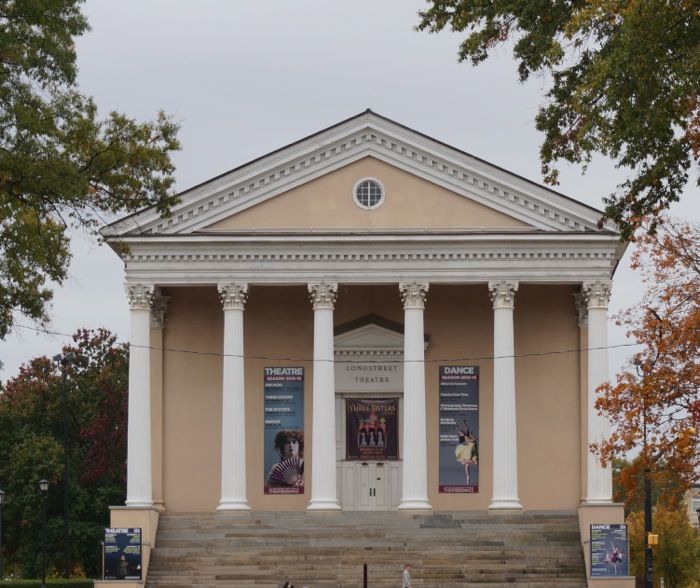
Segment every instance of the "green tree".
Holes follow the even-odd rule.
[[[549,80],[544,102],[536,118],[536,128],[545,134],[540,153],[545,181],[557,184],[556,162],[562,160],[586,166],[596,152],[611,158],[619,167],[629,170],[629,177],[605,201],[605,216],[619,224],[624,238],[631,238],[645,216],[656,220],[658,212],[679,199],[694,167],[696,172],[700,156],[700,16],[697,0],[646,0],[639,2],[612,0],[503,0],[428,0],[429,9],[419,12],[418,30],[468,32],[458,51],[458,60],[479,64],[499,45],[506,45],[516,58],[521,82],[536,74],[545,74]]]
[[[100,215],[129,212],[153,205],[165,216],[176,201],[171,153],[181,147],[177,139],[178,125],[161,112],[153,122],[139,123],[115,111],[101,120],[95,102],[77,90],[76,56],[73,39],[88,31],[89,25],[79,10],[83,0],[8,0],[0,8],[0,338],[6,337],[18,313],[44,326],[49,320],[48,307],[53,293],[46,280],[61,284],[67,276],[70,254],[68,229],[72,227],[91,232],[104,221]]]
[[[101,559],[100,544],[104,527],[110,526],[109,505],[124,504],[127,421],[128,349],[106,330],[81,330],[74,337],[74,344],[64,348],[63,353],[74,352],[77,358],[66,367],[69,467],[71,564],[74,572],[83,572],[90,577],[98,577]],[[41,356],[21,367],[18,376],[9,380],[0,398],[0,456],[0,487],[8,494],[4,509],[4,545],[6,550],[5,569],[26,578],[39,578],[41,567],[41,497],[37,483],[42,477],[50,481],[48,501],[47,548],[49,570],[63,570],[63,501],[64,497],[63,440],[63,377],[56,362]]]
[[[697,532],[690,523],[685,508],[681,503],[680,508],[668,509],[659,505],[653,510],[652,523],[653,532],[659,536],[658,545],[653,547],[655,585],[659,585],[659,579],[663,577],[667,588],[689,588],[700,574],[700,563],[698,559],[700,552],[700,541]],[[630,548],[630,573],[639,577],[644,577],[644,546],[645,540],[643,512],[636,511],[627,518]]]

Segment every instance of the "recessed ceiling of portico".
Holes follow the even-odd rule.
[[[530,228],[526,223],[495,210],[373,157],[365,157],[239,212],[206,227],[205,231],[290,229],[294,230],[355,229],[359,230],[442,229],[506,229]],[[375,210],[363,210],[354,203],[352,192],[355,184],[363,178],[373,178],[382,183],[386,193],[385,202]]]

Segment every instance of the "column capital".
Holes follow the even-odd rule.
[[[223,310],[230,310],[232,309],[243,310],[247,300],[248,290],[247,284],[236,284],[231,283],[227,284],[218,284],[218,292],[223,305]]]
[[[515,296],[518,289],[518,281],[507,281],[503,280],[499,282],[488,282],[489,295],[493,303],[493,308],[514,308]]]
[[[155,286],[152,298],[151,307],[151,328],[164,328],[165,316],[167,311],[167,307],[170,297],[163,294],[160,288],[156,287]]]
[[[581,289],[581,293],[588,309],[595,308],[607,309],[611,296],[612,282],[607,280],[603,281],[583,282]]]
[[[337,295],[337,283],[329,283],[322,282],[318,283],[308,283],[308,289],[314,310],[319,309],[334,309],[334,306]]]
[[[429,289],[429,283],[421,283],[413,282],[411,283],[400,283],[399,287],[404,306],[404,309],[413,308],[417,308],[424,309],[427,293]]]
[[[151,306],[155,292],[155,288],[153,285],[137,284],[126,284],[125,289],[129,302],[130,310],[151,310]]]
[[[584,296],[581,292],[573,294],[576,309],[577,313],[577,322],[579,327],[583,328],[588,327],[588,310]]]

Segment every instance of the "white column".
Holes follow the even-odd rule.
[[[518,495],[516,400],[514,357],[514,327],[513,323],[514,301],[518,286],[517,282],[489,282],[489,292],[493,303],[494,313],[494,381],[493,470],[493,495],[489,509],[498,510],[522,510]]]
[[[130,306],[130,338],[127,466],[127,489],[126,506],[131,507],[153,507],[152,478],[151,411],[150,382],[150,310],[155,287],[138,284],[125,286]]]
[[[608,380],[608,356],[607,313],[611,290],[611,281],[598,282],[583,283],[582,294],[587,305],[588,319],[588,391],[587,398],[588,434],[588,444],[599,442],[610,436],[610,423],[606,417],[599,415],[595,407],[598,386]],[[587,488],[586,503],[612,503],[612,469],[602,467],[597,457],[592,452],[587,451]]]
[[[164,511],[163,494],[163,335],[169,298],[163,294],[159,287],[155,287],[151,304],[150,359],[151,378],[150,379],[151,419],[152,435],[151,433],[152,489],[153,507],[160,511]]]
[[[225,284],[218,287],[224,310],[224,345],[222,398],[221,495],[218,511],[243,510],[250,510],[246,497],[246,438],[243,321],[244,306],[247,298],[247,285],[235,284]]]
[[[335,388],[333,314],[338,285],[322,283],[308,285],[314,312],[314,331],[312,433],[312,465],[313,469],[311,497],[307,510],[322,511],[332,511],[341,509],[337,496],[335,442]]]
[[[404,382],[403,421],[403,487],[402,498],[398,508],[402,510],[432,510],[427,494],[427,456],[424,345],[424,336],[423,317],[426,295],[430,285],[426,283],[414,284],[403,283],[399,285],[404,304]]]

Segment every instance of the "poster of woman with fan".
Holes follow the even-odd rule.
[[[304,494],[304,367],[265,367],[264,375],[264,494]]]
[[[304,443],[304,436],[303,431],[297,430],[284,430],[278,432],[275,437],[274,444],[275,449],[279,452],[280,458],[279,463],[273,465],[268,474],[266,480],[265,485],[269,487],[295,487],[299,488],[304,486],[304,459],[303,455]]]

